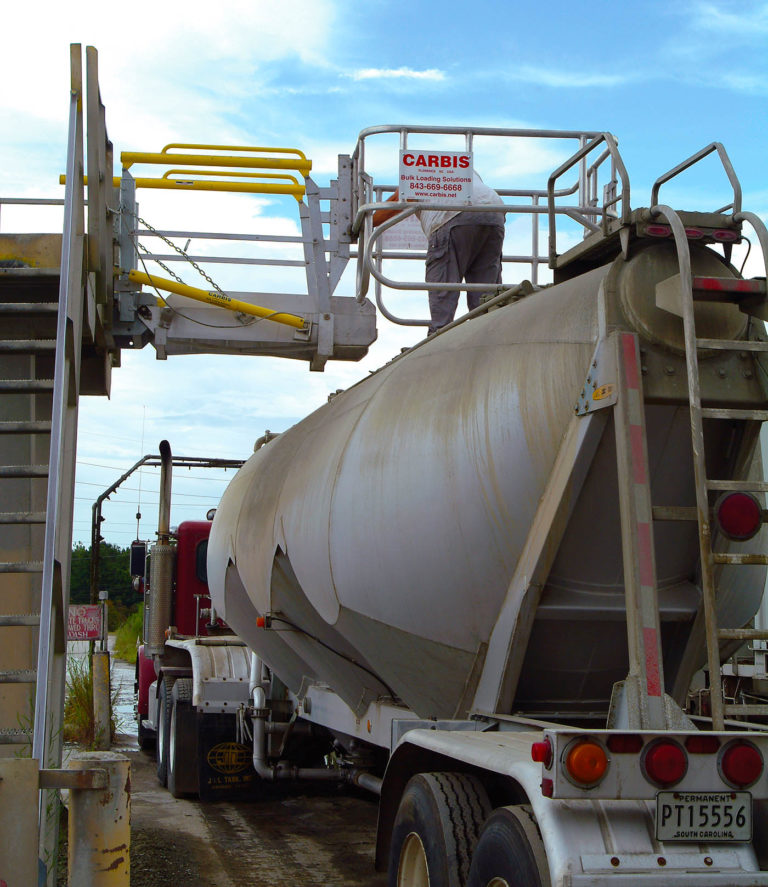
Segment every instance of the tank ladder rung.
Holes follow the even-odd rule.
[[[768,352],[768,341],[756,340],[734,340],[701,338],[696,338],[696,344],[698,349],[705,350],[720,350],[750,352]]]
[[[720,629],[717,636],[722,640],[768,640],[768,629],[740,628],[742,629]]]
[[[747,553],[741,554],[736,553],[732,554],[718,553],[720,554],[713,554],[713,563],[726,565],[737,566],[768,565],[768,555],[760,554],[751,554]]]
[[[763,422],[768,420],[768,410],[745,409],[729,408],[702,408],[701,411],[702,418],[719,419],[746,420],[751,420]]]
[[[768,705],[762,704],[726,704],[723,706],[724,714],[729,715],[738,715],[743,717],[760,716],[768,716]]]
[[[0,684],[32,684],[36,683],[37,673],[37,669],[17,669],[19,670],[0,671]]]
[[[707,479],[706,485],[709,490],[718,491],[760,492],[768,492],[768,482],[758,481],[718,480]]]

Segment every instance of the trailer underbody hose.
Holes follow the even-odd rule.
[[[253,700],[255,713],[252,717],[253,735],[253,767],[259,777],[267,781],[290,780],[334,781],[340,783],[349,783],[377,794],[381,792],[382,780],[374,775],[356,768],[311,768],[293,767],[284,763],[272,765],[266,759],[266,745],[268,708],[266,694],[262,686],[253,689]]]

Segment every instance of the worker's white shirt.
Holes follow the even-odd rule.
[[[460,210],[445,211],[435,210],[423,210],[418,213],[423,230],[427,237],[451,219],[460,214]],[[483,183],[479,175],[473,171],[473,194],[470,204],[475,205],[496,205],[504,203],[502,198],[492,189]]]

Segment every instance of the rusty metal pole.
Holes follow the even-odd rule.
[[[101,789],[70,789],[68,849],[68,883],[80,887],[130,887],[130,763],[126,756],[111,752],[80,752],[71,758],[68,765],[70,770],[89,770],[97,768],[107,772],[107,786]]]
[[[110,704],[110,655],[108,651],[94,651],[92,658],[93,703],[94,725],[94,748],[104,751],[110,749],[111,739],[110,723],[111,719]]]

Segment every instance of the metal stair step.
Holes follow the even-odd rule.
[[[43,567],[42,561],[31,561],[27,562],[0,562],[0,573],[42,573]]]
[[[726,419],[745,420],[768,421],[768,410],[759,410],[724,408],[702,408],[701,411],[702,418]]]
[[[46,524],[46,512],[9,512],[7,513],[0,513],[0,525]]]
[[[32,683],[36,683],[37,675],[36,669],[18,669],[20,670],[0,671],[0,684],[5,683],[23,683],[27,684]]]
[[[0,379],[0,393],[24,393],[53,391],[54,383],[54,379]]]
[[[768,555],[760,554],[713,554],[713,563],[718,564],[739,566],[750,565],[768,565]]]
[[[768,483],[759,481],[712,480],[707,480],[706,485],[709,490],[722,491],[761,492],[768,492]]]
[[[717,633],[720,640],[768,640],[768,630],[755,629],[751,628],[742,628],[740,629],[719,629]]]
[[[17,421],[4,421],[0,422],[0,434],[39,434],[50,433],[51,429],[51,421],[47,420],[19,420]]]
[[[768,341],[746,340],[736,340],[697,338],[696,341],[697,348],[711,350],[723,350],[749,352],[747,351],[760,352],[768,352]]]
[[[49,469],[47,465],[16,465],[12,466],[0,466],[0,479],[21,478],[43,478],[48,477]]]
[[[39,626],[40,622],[40,616],[33,614],[21,614],[17,615],[0,615],[0,626]]]
[[[0,316],[56,315],[58,312],[58,302],[4,302],[0,304]]]
[[[33,735],[31,730],[27,730],[15,728],[5,728],[0,730],[0,745],[22,745],[31,744],[33,739]]]
[[[51,339],[6,339],[0,341],[0,353],[7,353],[28,354],[55,351],[56,345],[56,341]]]

